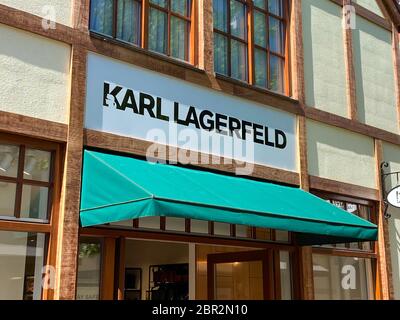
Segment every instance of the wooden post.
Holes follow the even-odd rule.
[[[83,142],[83,125],[86,83],[86,69],[87,51],[75,45],[72,49],[71,70],[71,92],[67,144],[66,148],[60,208],[59,229],[56,269],[56,280],[55,299],[75,299],[76,289],[77,255],[78,247],[79,215],[80,194],[81,186],[81,173]]]
[[[199,33],[198,37],[199,41],[198,46],[198,58],[199,67],[205,70],[208,74],[213,75],[214,73],[214,59],[213,36],[213,8],[212,1],[206,0],[198,0],[198,31]]]
[[[391,258],[390,251],[390,240],[388,227],[388,223],[384,216],[384,209],[382,184],[380,172],[380,166],[383,160],[383,148],[382,141],[375,139],[375,149],[376,171],[377,188],[379,189],[379,196],[380,200],[378,206],[377,218],[378,232],[378,240],[376,244],[376,249],[378,257],[377,266],[377,289],[380,288],[377,292],[377,299],[388,300],[394,298],[394,290],[392,280]]]
[[[112,300],[114,297],[114,289],[115,267],[116,239],[107,237],[104,241],[104,246],[102,264],[102,276],[101,295],[100,293],[101,300]]]

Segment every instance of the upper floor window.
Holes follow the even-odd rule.
[[[286,37],[287,13],[287,0],[213,0],[214,46],[214,60],[215,72],[271,90],[281,93],[288,93],[287,75],[288,69]]]
[[[193,0],[92,0],[90,12],[90,30],[112,37],[118,40],[173,57],[182,60],[193,62],[192,48],[190,44],[193,35],[192,12]]]

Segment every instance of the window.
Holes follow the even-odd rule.
[[[116,39],[131,44],[178,59],[194,63],[193,49],[190,45],[191,39],[194,35],[192,21],[192,0],[92,0],[90,12],[90,30]]]
[[[49,209],[51,206],[51,197],[53,185],[53,173],[52,167],[54,155],[54,151],[40,149],[40,147],[36,147],[23,144],[11,144],[0,141],[0,218],[7,219],[13,219],[30,220],[42,222],[49,222]]]
[[[46,235],[41,233],[4,231],[0,231],[0,300],[37,300],[41,299],[42,289],[42,270],[46,257]]]
[[[288,85],[285,80],[288,71],[286,53],[286,23],[287,15],[286,0],[213,0],[214,42],[214,64],[215,72],[229,77],[248,82],[256,86],[282,93],[288,93]]]
[[[363,299],[374,299],[375,294],[374,290],[376,255],[373,242],[358,242],[354,243],[347,243],[332,245],[317,246],[313,248],[313,266],[315,299],[341,299],[346,300]],[[374,203],[366,200],[354,199],[348,197],[318,193],[317,195],[325,199],[334,205],[371,222],[375,222],[375,207]]]

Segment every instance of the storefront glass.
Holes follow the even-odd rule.
[[[313,254],[313,261],[314,285],[315,295],[315,299],[328,300],[359,300],[374,299],[373,277],[372,264],[371,259],[352,257],[345,257],[317,254]]]
[[[44,264],[46,253],[46,234],[35,233],[0,231],[0,300],[37,300],[41,299],[42,289],[42,269]]]

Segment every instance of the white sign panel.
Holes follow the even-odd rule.
[[[390,204],[395,207],[400,208],[400,186],[397,186],[390,191],[387,196],[387,200],[389,203]]]
[[[289,170],[296,171],[296,128],[294,115],[270,107],[199,86],[174,78],[91,53],[88,58],[88,68],[85,122],[86,128],[156,142],[186,149],[243,161]]]

